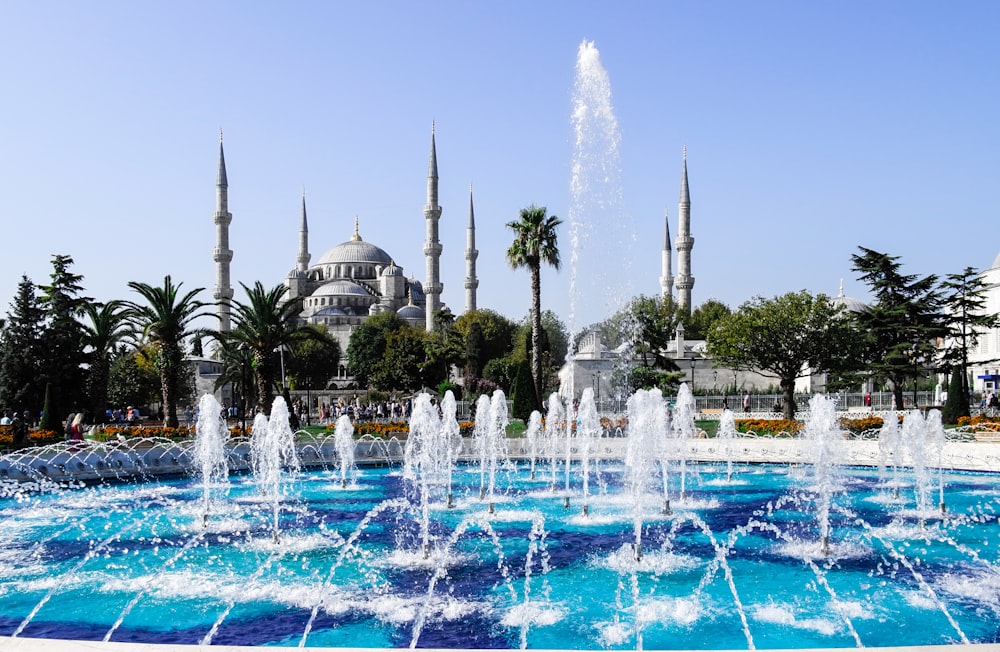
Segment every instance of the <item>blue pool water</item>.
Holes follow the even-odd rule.
[[[948,514],[916,511],[913,482],[904,474],[890,477],[873,470],[837,469],[831,507],[829,555],[820,550],[809,467],[737,466],[730,482],[722,465],[687,465],[686,496],[673,495],[670,514],[662,514],[662,499],[650,495],[637,508],[621,486],[624,467],[605,462],[590,476],[586,515],[582,514],[581,479],[573,473],[570,506],[565,508],[562,476],[554,492],[544,464],[532,479],[525,464],[499,472],[493,510],[479,497],[480,469],[459,466],[454,474],[454,508],[432,502],[427,523],[431,544],[426,556],[421,547],[423,518],[412,487],[395,467],[362,468],[346,489],[333,469],[301,472],[285,481],[278,541],[272,535],[273,513],[251,476],[235,475],[212,489],[213,501],[205,519],[202,484],[189,478],[74,488],[45,493],[14,493],[0,502],[0,635],[164,643],[299,646],[374,647],[635,649],[640,638],[644,649],[723,649],[916,645],[1000,641],[1000,503],[996,475],[967,473],[943,475]],[[641,518],[642,554],[637,562],[633,545],[635,517]]]

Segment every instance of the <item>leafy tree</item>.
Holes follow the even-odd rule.
[[[515,269],[526,267],[530,273],[531,293],[531,305],[530,314],[532,333],[532,344],[531,367],[537,404],[541,406],[543,385],[541,349],[542,327],[540,275],[542,263],[547,263],[558,270],[560,261],[556,230],[561,221],[557,216],[546,216],[546,208],[532,205],[520,211],[519,220],[508,222],[506,226],[515,232],[514,240],[508,249],[506,255],[508,263]]]
[[[162,402],[164,413],[164,427],[177,427],[179,423],[176,412],[178,401],[186,383],[186,368],[183,357],[183,343],[192,333],[192,322],[208,314],[199,311],[208,304],[195,298],[204,288],[197,288],[181,295],[180,290],[182,283],[173,284],[171,276],[167,275],[161,288],[134,281],[128,283],[129,287],[144,299],[145,303],[126,301],[128,320],[142,335],[143,340],[151,347],[160,380]]]
[[[732,312],[727,305],[716,299],[710,299],[694,309],[684,321],[686,339],[701,340],[706,339],[714,324],[721,319],[729,316]]]
[[[477,377],[485,374],[485,368],[490,361],[505,356],[513,350],[518,327],[516,323],[494,311],[485,309],[466,312],[455,320],[455,328],[466,344],[467,359],[469,355],[470,340],[475,339],[475,346],[479,349],[474,359],[468,358],[467,377]],[[473,335],[473,330],[479,331],[479,335]]]
[[[795,380],[813,373],[822,373],[832,368],[842,368],[845,360],[858,360],[862,341],[858,332],[825,295],[811,295],[806,290],[767,299],[758,296],[745,303],[733,314],[716,322],[707,339],[708,351],[719,366],[763,372],[776,376],[783,394],[784,416],[789,419],[793,418],[795,409],[794,394]]]
[[[111,359],[108,376],[107,397],[110,404],[119,407],[124,407],[130,405],[141,406],[162,398],[160,376],[154,364],[150,363],[152,356],[136,351],[118,351]]]
[[[325,326],[306,326],[318,332],[316,337],[303,338],[303,339],[292,344],[290,357],[286,360],[287,374],[295,388],[325,388],[328,380],[335,376],[340,362],[341,352],[339,342],[327,333]]]
[[[62,419],[69,411],[83,408],[83,392],[85,372],[83,366],[86,360],[81,342],[83,335],[83,327],[78,318],[83,312],[84,306],[92,300],[82,296],[82,276],[72,273],[68,270],[73,263],[72,257],[65,255],[57,255],[52,258],[53,271],[50,277],[50,284],[38,287],[41,292],[39,303],[46,313],[46,325],[41,336],[43,353],[41,371],[41,380],[51,385],[53,411]],[[62,432],[61,425],[58,432]]]
[[[955,412],[949,412],[950,423],[956,423],[959,416],[969,416],[969,390],[968,379],[969,351],[977,346],[980,335],[988,329],[996,328],[1000,323],[997,315],[988,313],[986,309],[988,286],[979,272],[970,266],[959,273],[948,275],[940,285],[943,292],[942,303],[947,335],[941,362],[945,370],[958,370],[958,377],[953,374],[949,392],[949,406],[953,395],[961,400],[955,402]]]
[[[864,310],[853,315],[861,330],[868,337],[866,360],[868,367],[876,376],[890,382],[896,409],[903,409],[903,393],[906,381],[923,377],[936,354],[936,338],[945,336],[947,332],[941,312],[941,295],[936,289],[937,277],[933,275],[922,277],[901,274],[898,258],[859,246],[862,253],[852,255],[853,269],[860,273],[859,279],[868,284],[875,299],[874,303]]]
[[[88,366],[86,381],[88,405],[96,421],[102,420],[106,413],[108,401],[108,387],[112,356],[121,343],[132,336],[133,332],[127,320],[127,310],[123,301],[113,300],[105,304],[89,302],[83,305],[83,311],[87,320],[83,325],[81,342],[86,353]]]
[[[428,387],[434,387],[449,379],[452,366],[460,366],[464,361],[466,348],[462,336],[455,326],[456,320],[450,309],[446,308],[436,312],[434,316],[434,329],[426,334],[424,341],[426,358],[422,370],[422,375]]]
[[[400,328],[386,333],[385,349],[381,358],[371,368],[371,383],[374,388],[384,391],[402,391],[411,392],[420,389],[424,384],[423,370],[425,358],[425,333],[406,325]]]
[[[566,360],[569,338],[565,325],[552,311],[548,310],[542,312],[541,348],[542,374],[543,383],[541,390],[543,397],[558,386],[558,373]],[[510,355],[516,365],[524,361],[530,361],[532,350],[532,332],[529,315],[521,324],[516,339],[517,343]],[[517,371],[511,381],[515,380]],[[539,405],[532,409],[540,409]]]
[[[632,312],[635,325],[635,351],[642,359],[642,366],[661,371],[679,371],[673,358],[667,355],[668,347],[675,338],[677,326],[683,316],[673,298],[650,297],[640,296],[632,302],[630,308]]]
[[[387,311],[373,316],[364,321],[350,336],[347,352],[347,372],[355,378],[361,387],[365,387],[370,384],[372,371],[374,367],[382,358],[385,351],[388,334],[404,327],[405,323],[395,312]]]
[[[28,410],[31,415],[39,415],[44,397],[45,383],[41,381],[41,361],[43,357],[42,333],[44,328],[44,312],[39,304],[35,286],[27,276],[22,276],[17,292],[6,318],[0,337],[0,405],[5,409],[19,411]]]

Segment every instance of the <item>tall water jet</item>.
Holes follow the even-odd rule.
[[[559,443],[564,430],[563,420],[565,416],[563,408],[563,403],[558,393],[552,393],[548,400],[548,409],[545,424],[545,437],[549,458],[551,477],[551,487],[553,494],[556,490],[558,481],[558,465]]]
[[[944,496],[944,467],[942,460],[946,437],[942,422],[942,416],[939,410],[933,410],[929,410],[925,418],[926,424],[926,434],[925,436],[928,446],[933,446],[937,454],[938,470],[938,489],[939,497],[938,508],[942,516],[947,512]]]
[[[442,459],[446,496],[447,507],[451,509],[454,505],[452,491],[452,478],[455,456],[460,451],[462,444],[461,431],[457,416],[457,405],[455,397],[452,391],[448,390],[442,400],[441,407],[441,434],[443,453]]]
[[[204,394],[199,403],[195,440],[192,450],[194,464],[200,475],[203,491],[203,507],[202,518],[203,524],[207,524],[211,501],[211,490],[213,485],[222,484],[227,482],[229,472],[226,457],[225,444],[229,434],[221,404],[210,394]]]
[[[902,443],[909,455],[915,492],[916,512],[922,524],[930,508],[931,479],[927,469],[928,463],[927,425],[923,414],[918,410],[910,410],[904,417],[900,435]]]
[[[834,490],[833,472],[841,457],[841,445],[843,438],[839,418],[836,413],[836,405],[834,401],[818,393],[810,401],[810,414],[801,433],[801,438],[809,442],[813,458],[813,476],[815,489],[817,493],[817,516],[820,534],[820,545],[822,554],[827,557],[831,551],[831,530],[829,518],[832,495]]]
[[[632,513],[634,536],[633,548],[636,561],[642,558],[642,533],[644,517],[643,506],[653,481],[663,439],[665,438],[663,400],[660,390],[639,390],[628,399],[627,406],[629,417],[628,436],[624,462],[626,482]],[[669,510],[669,503],[664,492],[665,510]]]
[[[583,40],[578,48],[570,119],[574,141],[571,168],[569,222],[569,304],[566,324],[569,333],[575,333],[577,323],[587,324],[598,322],[622,307],[622,302],[633,295],[630,269],[635,231],[634,222],[625,212],[622,194],[619,127],[614,113],[610,80],[593,41]],[[564,396],[569,404],[575,397],[572,347],[566,361],[569,368]],[[590,239],[595,232],[600,238]]]
[[[679,388],[671,422],[671,430],[680,466],[680,485],[679,496],[682,501],[686,498],[686,486],[688,443],[696,435],[695,410],[695,401],[690,389],[686,383],[682,383]]]
[[[727,476],[727,482],[732,480],[733,453],[734,441],[737,435],[734,414],[730,409],[726,408],[721,414],[717,438],[719,441],[720,451],[723,455],[726,462]]]
[[[441,451],[440,440],[441,424],[437,408],[432,402],[429,394],[424,393],[417,396],[414,402],[409,424],[409,431],[404,451],[404,462],[403,477],[416,485],[418,493],[421,517],[420,530],[422,552],[425,559],[430,557],[430,534],[429,530],[431,495],[434,486],[440,483],[439,468],[438,464]]]
[[[490,472],[488,489],[489,507],[490,514],[494,511],[494,500],[496,488],[496,474],[501,464],[506,464],[507,460],[506,437],[506,431],[509,424],[508,409],[505,395],[502,390],[498,389],[493,392],[491,403],[491,425],[488,438],[489,446],[489,466]]]
[[[296,473],[300,467],[293,431],[290,426],[288,407],[283,397],[275,398],[264,433],[257,433],[258,424],[255,420],[251,445],[252,467],[261,493],[270,504],[273,516],[272,531],[272,540],[278,543],[280,536],[280,508],[282,497],[282,484],[285,472]]]
[[[355,450],[354,429],[350,417],[344,414],[337,419],[335,427],[335,446],[339,460],[340,479],[342,488],[346,488],[350,479],[349,475],[354,468],[355,460]]]
[[[620,149],[621,134],[613,108],[612,93],[609,76],[601,61],[600,53],[592,41],[583,40],[578,49],[572,103],[571,123],[574,141],[570,183],[571,199],[569,217],[570,239],[570,307],[567,327],[573,333],[578,316],[580,323],[592,323],[602,319],[619,307],[620,300],[632,296],[629,271],[635,231],[633,221],[626,215],[622,193]],[[586,305],[593,313],[576,315],[584,309],[579,297],[587,297]],[[591,239],[592,234],[599,234],[599,241]],[[614,255],[613,263],[608,260],[609,252]],[[598,297],[607,302],[604,306]]]
[[[592,387],[587,387],[583,391],[577,417],[577,440],[582,480],[582,495],[583,505],[582,510],[584,515],[589,514],[589,496],[590,490],[589,485],[591,460],[596,441],[600,431],[600,420],[594,399],[594,391]]]
[[[538,410],[533,410],[530,415],[527,427],[525,433],[525,437],[528,443],[529,451],[529,464],[530,478],[534,479],[536,470],[536,463],[539,452],[539,440],[542,434],[542,421],[541,414]]]

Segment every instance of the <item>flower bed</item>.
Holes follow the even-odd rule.
[[[409,423],[404,421],[378,422],[361,421],[353,423],[355,437],[367,435],[382,438],[400,437],[405,438],[409,431]],[[474,431],[475,423],[471,421],[463,421],[459,423],[460,434],[464,436],[470,435]],[[333,431],[337,427],[334,422],[325,427],[327,431]]]
[[[194,436],[194,429],[182,426],[173,429],[160,426],[148,427],[137,427],[111,426],[96,429],[93,435],[94,441],[103,442],[117,439],[121,437],[128,439],[141,439],[164,438],[175,440],[182,440]]]
[[[796,420],[776,419],[740,419],[735,421],[735,425],[737,432],[744,433],[753,433],[759,435],[795,435],[801,430],[803,426],[802,422]]]

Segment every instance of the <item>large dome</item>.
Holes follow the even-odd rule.
[[[325,253],[318,261],[317,265],[338,264],[360,264],[389,265],[393,259],[383,250],[377,246],[359,239],[354,241],[353,239],[337,245]]]

